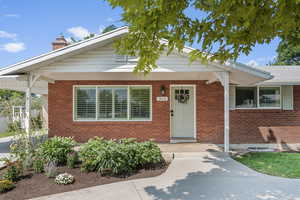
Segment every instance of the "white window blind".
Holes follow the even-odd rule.
[[[74,99],[76,107],[75,112],[76,119],[96,119],[96,92],[95,88],[77,88],[75,94],[75,99]]]
[[[77,120],[141,120],[151,120],[151,86],[93,86],[89,87],[79,86],[75,86],[74,103],[74,119]]]
[[[150,116],[150,90],[149,88],[133,87],[132,87],[130,91],[130,118],[133,119],[142,119],[149,118]]]
[[[108,88],[98,88],[98,118],[101,119],[109,119],[113,118],[113,100],[112,89]]]
[[[114,107],[115,113],[114,111],[115,116],[113,116],[117,119],[127,119],[128,115],[127,113],[128,111],[128,92],[127,88],[119,88],[114,90]]]

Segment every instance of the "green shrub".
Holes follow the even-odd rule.
[[[43,173],[44,171],[44,161],[42,160],[43,159],[37,158],[33,161],[33,169],[35,173]]]
[[[33,164],[34,157],[36,156],[36,151],[39,145],[45,141],[45,136],[38,135],[34,134],[29,135],[23,131],[15,135],[13,140],[10,146],[10,152],[13,158],[21,162],[25,170],[31,168]]]
[[[53,178],[58,174],[57,169],[57,164],[55,162],[51,162],[51,161],[47,163],[46,163],[44,167],[45,175],[49,178]]]
[[[8,180],[0,180],[0,193],[2,193],[12,190],[15,186],[12,181]]]
[[[21,131],[22,131],[21,122],[22,121],[17,120],[19,121],[16,121],[8,123],[7,130],[8,132],[12,132],[15,133]]]
[[[82,161],[82,170],[87,171],[97,171],[101,173],[105,173],[120,174],[130,173],[135,170],[146,166],[147,165],[155,164],[163,161],[160,150],[155,143],[151,142],[146,142],[140,143],[133,139],[123,139],[117,142],[110,140],[104,140],[100,138],[93,138],[95,139],[90,139],[87,143],[83,145],[79,153],[80,160]]]
[[[22,175],[23,171],[22,164],[19,162],[11,162],[11,163],[7,165],[7,167],[6,172],[3,174],[3,178],[13,182],[15,182],[19,180],[21,175]]]
[[[74,151],[72,152],[71,152],[67,154],[67,167],[70,168],[75,168],[75,166],[78,162],[78,153]]]
[[[65,164],[67,160],[67,154],[73,151],[73,147],[77,144],[76,143],[71,137],[59,137],[55,136],[47,140],[39,146],[38,151],[39,156],[44,159],[45,163],[52,161],[57,163],[58,164]]]

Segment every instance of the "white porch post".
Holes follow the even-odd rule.
[[[25,126],[25,130],[28,135],[30,135],[31,125],[31,98],[32,100],[31,96],[32,90],[31,90],[37,80],[39,79],[40,75],[34,75],[33,73],[29,73],[27,76],[27,83],[26,94],[25,111],[25,120],[24,124]]]
[[[30,134],[30,130],[31,126],[30,128],[31,111],[31,88],[32,74],[28,74],[27,77],[27,82],[26,95],[25,112],[25,130],[28,135]]]
[[[229,72],[225,72],[224,75],[224,86],[223,84],[224,90],[224,150],[225,152],[229,152],[229,131],[230,127],[229,120]]]
[[[229,119],[229,72],[216,72],[215,74],[216,76],[220,81],[223,86],[224,90],[224,150],[225,152],[229,152],[229,148],[230,144],[229,137],[230,126]]]

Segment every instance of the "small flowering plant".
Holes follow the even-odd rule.
[[[74,181],[75,180],[73,175],[66,173],[61,174],[57,175],[55,179],[55,183],[63,185],[72,184]]]

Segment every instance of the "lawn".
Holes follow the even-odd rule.
[[[232,158],[251,168],[259,172],[270,175],[283,177],[290,178],[300,178],[300,153],[277,152],[252,152],[240,156],[236,156]]]
[[[3,132],[5,133],[0,133],[0,138],[9,137],[9,136],[13,136],[16,134],[13,132]]]

